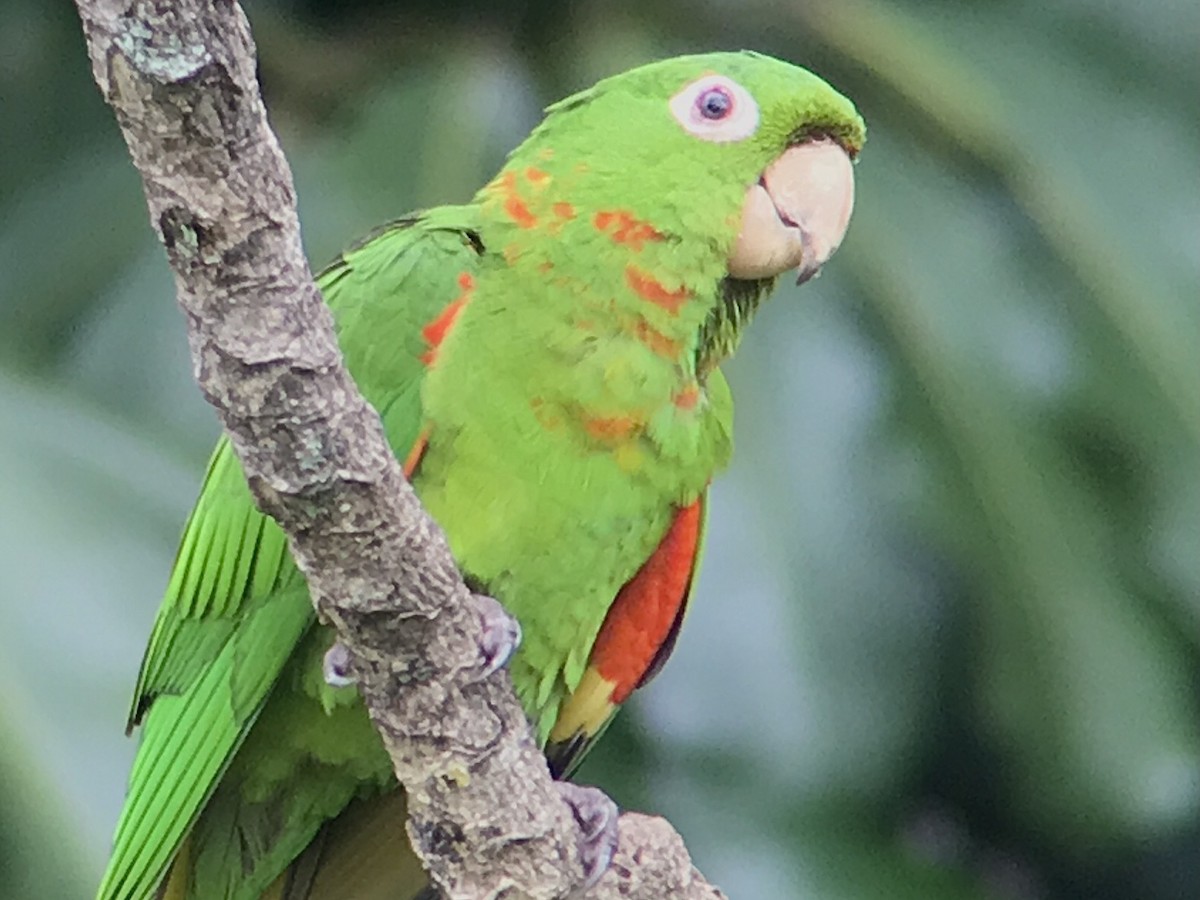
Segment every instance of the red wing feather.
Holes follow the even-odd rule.
[[[563,703],[545,749],[552,773],[559,778],[568,777],[600,735],[616,710],[634,690],[648,682],[658,672],[672,651],[682,622],[698,562],[703,534],[705,496],[678,511],[658,546],[633,577],[620,590],[608,612],[591,651],[588,666],[572,695]]]

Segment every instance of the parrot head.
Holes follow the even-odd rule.
[[[811,72],[754,52],[721,52],[665,59],[612,76],[549,107],[543,121],[511,155],[498,175],[478,193],[482,243],[496,252],[488,277],[509,286],[493,290],[483,283],[471,305],[511,306],[506,299],[518,293],[529,301],[511,312],[530,321],[522,330],[540,342],[556,322],[564,326],[553,338],[579,357],[595,348],[588,337],[638,340],[656,354],[703,377],[734,351],[749,319],[783,272],[794,269],[802,282],[816,274],[839,246],[847,228],[854,198],[853,162],[864,142],[865,128],[852,103]],[[573,303],[535,301],[537,292],[547,298],[574,297]],[[476,308],[471,318],[488,319],[489,310]]]
[[[738,280],[769,279],[795,268],[801,282],[815,275],[838,247],[846,231],[855,196],[852,163],[864,143],[865,128],[852,103],[811,72],[754,52],[722,52],[678,57],[646,65],[609,78],[548,108],[546,119],[514,153],[505,171],[513,172],[539,165],[553,171],[555,159],[573,165],[574,171],[556,173],[569,183],[563,197],[598,212],[624,209],[629,218],[684,248],[699,239],[712,259],[687,259],[689,267],[719,261],[725,275]]]

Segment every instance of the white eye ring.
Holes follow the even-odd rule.
[[[752,135],[758,127],[759,111],[757,104],[747,90],[730,78],[719,75],[708,75],[690,83],[674,95],[668,103],[673,116],[686,131],[702,139],[718,143],[740,141]]]

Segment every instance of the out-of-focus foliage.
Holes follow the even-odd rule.
[[[369,226],[419,205],[465,199],[537,120],[542,105],[605,74],[652,58],[697,49],[749,46],[811,66],[856,99],[872,130],[858,170],[860,199],[847,243],[818,283],[779,292],[729,368],[739,406],[737,463],[716,487],[708,555],[698,597],[676,656],[582,773],[626,804],[667,814],[686,836],[700,866],[736,898],[971,900],[978,898],[1186,898],[1200,885],[1200,278],[1200,70],[1194,65],[1200,6],[1192,2],[871,0],[411,3],[262,0],[249,4],[268,101],[296,173],[308,248],[318,264]],[[0,895],[9,900],[88,897],[106,851],[133,745],[119,732],[139,654],[216,426],[192,385],[169,273],[146,223],[140,185],[94,86],[69,4],[0,0],[0,680]]]

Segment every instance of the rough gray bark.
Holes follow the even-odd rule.
[[[321,617],[336,627],[373,720],[409,795],[409,831],[421,856],[448,898],[562,897],[579,887],[583,875],[579,857],[580,826],[549,775],[503,670],[485,677],[488,658],[480,622],[488,607],[465,588],[442,533],[422,509],[389,450],[377,414],[363,399],[343,367],[329,317],[302,253],[290,170],[268,125],[256,82],[253,44],[244,14],[233,0],[77,0],[96,80],[117,118],[144,185],[152,222],[166,249],[187,323],[197,382],[222,419],[258,502],[286,530]],[[661,819],[628,814],[620,819],[620,848],[609,872],[585,895],[594,898],[715,898],[723,896],[696,872],[678,835]]]

